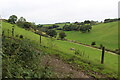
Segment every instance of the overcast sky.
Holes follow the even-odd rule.
[[[10,15],[14,15],[13,14],[18,16],[19,19],[22,15],[22,17],[26,18],[27,21],[43,24],[55,23],[60,22],[73,22],[77,21],[80,22],[86,20],[90,20],[101,21],[107,18],[117,18],[118,16],[118,1],[120,0],[0,0],[0,15],[4,18],[8,19]]]

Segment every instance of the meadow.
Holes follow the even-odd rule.
[[[92,64],[97,65],[102,65],[100,64],[101,56],[101,51],[80,45],[72,43],[65,41],[52,39],[44,37],[42,37],[42,41],[41,45],[43,45],[49,47],[48,53],[49,51],[51,51],[49,52],[53,54],[58,53],[54,51],[52,50],[57,50],[62,52],[58,54],[61,55],[63,55],[64,58],[70,57],[69,58],[72,56],[75,56],[80,59],[85,61],[85,60],[91,63],[92,66]],[[83,33],[77,32],[66,32],[68,40],[69,39],[80,40],[85,41],[84,43],[88,42],[86,43],[90,44],[92,42],[90,41],[95,41],[96,39],[96,43],[98,41],[104,42],[107,47],[113,49],[117,47],[115,44],[118,44],[115,42],[117,38],[116,37],[116,33],[113,31],[114,27],[112,26],[116,25],[116,22],[111,23],[113,24],[114,25],[109,26],[109,27],[113,28],[108,31],[106,30],[109,28],[105,29],[104,27],[110,24],[112,24],[110,23],[104,24],[100,24],[93,27],[93,31],[90,32],[89,35]],[[101,72],[109,72],[113,74],[110,76],[115,76],[115,77],[117,76],[118,66],[118,55],[114,54],[111,54],[107,52],[105,52],[105,63],[101,66],[104,66],[104,70],[102,71],[101,69]],[[40,36],[30,31],[28,31],[22,28],[18,27],[15,24],[14,27],[15,36],[18,35],[23,35],[23,37],[28,39],[38,44],[40,44],[39,42]],[[12,26],[14,25],[4,22],[3,21],[3,26],[2,30],[4,31],[6,36],[12,36],[11,34]],[[78,50],[79,54],[77,55],[75,55],[75,51],[70,50],[70,48],[75,48],[75,50]],[[103,37],[105,39],[111,39],[109,38],[113,39],[108,41],[104,40],[102,41]],[[78,64],[82,61],[76,60],[75,63]],[[110,32],[110,35],[111,33],[112,38],[107,35],[108,32]],[[93,37],[97,37],[97,39],[91,38],[90,35]],[[8,28],[10,31],[9,35],[8,33]],[[102,32],[100,32],[101,28],[102,27]],[[95,33],[98,33],[98,35],[95,35]],[[100,37],[98,38],[97,36],[99,35]],[[81,36],[82,38],[78,37]],[[55,52],[56,53],[53,53],[51,52]],[[79,35],[82,34],[84,35]],[[109,45],[107,44],[110,43]],[[104,25],[102,26],[100,25]],[[103,33],[104,31],[104,35]],[[70,36],[71,34],[71,38]],[[75,38],[74,36],[75,34]],[[47,51],[46,49],[45,51]],[[97,28],[98,27],[100,28]],[[81,34],[78,34],[79,33]],[[103,36],[100,36],[101,35]],[[110,46],[111,45],[113,46]],[[65,55],[67,56],[64,56]]]
[[[83,43],[91,45],[92,42],[96,42],[96,46],[98,46],[98,47],[102,44],[104,46],[108,49],[109,49],[113,50],[118,49],[118,22],[111,22],[109,23],[103,23],[95,25],[92,26],[92,30],[88,33],[82,33],[79,31],[65,31],[65,32],[67,35],[66,39],[67,38],[68,39],[77,41]]]

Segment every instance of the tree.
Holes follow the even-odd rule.
[[[17,25],[23,28],[28,28],[33,27],[33,24],[30,22],[23,22],[19,21],[18,20]]]
[[[19,18],[16,24],[19,26],[24,28],[24,24],[26,23],[26,19],[22,17],[20,17],[20,20]]]
[[[51,29],[47,31],[47,35],[49,35],[51,37],[56,37],[57,33],[55,30],[51,30]]]
[[[61,31],[59,34],[59,38],[64,39],[66,36],[65,32]]]
[[[18,18],[18,22],[26,22],[26,19],[22,17],[21,16],[19,20]]]
[[[89,24],[92,23],[88,20],[85,20],[84,23],[85,24]]]
[[[30,22],[26,22],[22,25],[25,25],[22,27],[26,28],[28,28],[32,27],[32,24]]]
[[[13,15],[9,17],[8,22],[14,24],[15,24],[17,20],[17,16],[15,15]]]
[[[82,32],[87,32],[85,31],[91,32],[89,31],[93,28],[92,27],[91,25],[82,25],[80,28],[81,33]]]
[[[39,28],[43,27],[43,25],[39,24],[36,26]]]

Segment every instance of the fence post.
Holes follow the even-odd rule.
[[[102,47],[102,53],[101,60],[101,64],[104,64],[104,59],[105,47]]]
[[[9,36],[9,28],[8,30],[8,38]]]
[[[12,35],[14,38],[14,28],[12,28]]]
[[[40,36],[40,45],[41,43],[41,34]]]
[[[5,31],[3,29],[2,34],[2,40],[6,39],[5,38],[5,34],[4,33]]]

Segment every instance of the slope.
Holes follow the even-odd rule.
[[[78,64],[82,66],[84,64],[82,63],[81,65],[81,59],[85,61],[83,62],[86,62],[87,64],[87,62],[91,64],[89,65],[88,65],[89,68],[94,70],[95,71],[102,72],[108,75],[110,75],[106,73],[110,72],[109,71],[113,73],[113,75],[110,74],[112,76],[116,75],[114,76],[118,75],[116,74],[118,69],[118,55],[113,55],[106,52],[105,55],[105,64],[103,64],[103,65],[105,69],[102,70],[102,71],[92,67],[90,67],[93,63],[97,65],[101,64],[100,63],[101,51],[95,50],[88,47],[83,46],[74,44],[75,43],[72,43],[64,41],[51,39],[43,37],[42,38],[42,45],[44,45],[50,47],[50,49],[48,50],[45,49],[46,52],[49,53],[63,55],[61,56],[65,59],[71,59],[72,57],[76,57],[78,58],[74,63]],[[32,33],[34,32],[28,31],[26,30],[21,28],[14,25],[15,27],[14,26],[15,31],[15,35],[23,35],[25,39],[26,38],[29,39],[34,42],[38,44],[39,44],[39,35]],[[3,22],[3,30],[5,33],[5,35],[8,35],[8,28],[10,31],[9,35],[11,36],[11,30],[13,25],[5,22]],[[84,52],[84,56],[81,56],[81,54],[77,55],[73,54],[77,51],[71,51],[70,49],[71,47],[77,49],[75,50],[80,50],[79,53]],[[57,50],[57,51],[53,51],[53,49]],[[62,51],[59,54],[58,51]],[[83,67],[86,68],[87,66]],[[112,58],[112,63],[111,61]],[[107,70],[108,72],[106,72]]]
[[[109,23],[104,23],[96,25],[93,26],[91,32],[89,33],[83,33],[75,31],[66,31],[67,37],[67,39],[74,40],[75,40],[82,43],[89,44],[89,46],[92,42],[96,42],[96,46],[100,46],[102,44],[103,45],[108,49],[114,50],[118,48],[118,22],[113,22]]]

